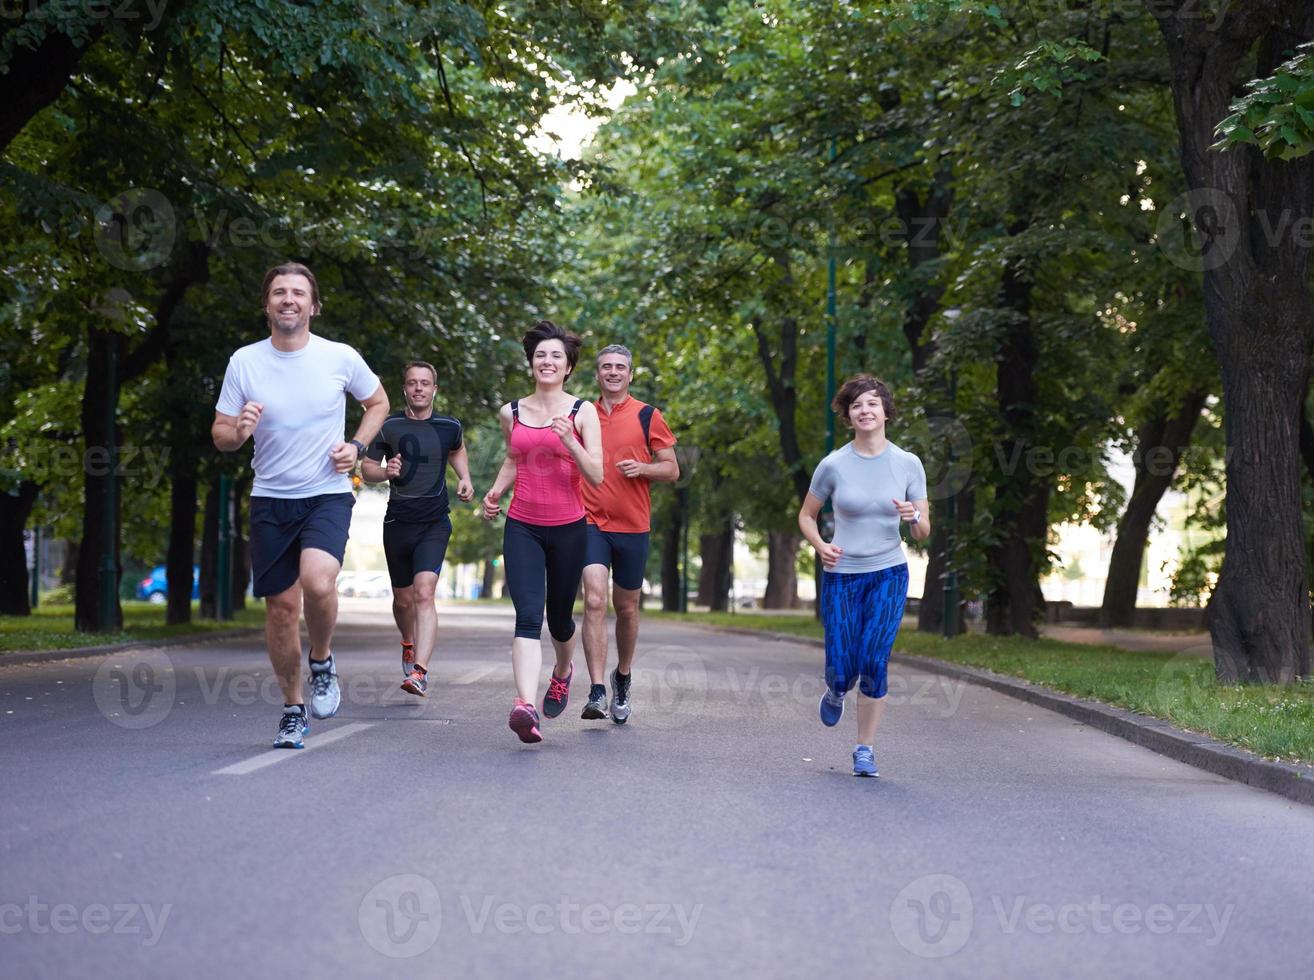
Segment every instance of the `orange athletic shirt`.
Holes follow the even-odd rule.
[[[646,463],[652,462],[656,451],[676,446],[676,439],[658,409],[652,413],[649,435],[653,453],[648,452],[639,415],[645,403],[631,396],[609,414],[600,399],[595,404],[601,427],[605,481],[597,488],[585,482],[581,488],[588,521],[602,530],[621,533],[645,533],[650,531],[650,480],[642,477],[628,479],[615,467],[619,461],[631,459]]]

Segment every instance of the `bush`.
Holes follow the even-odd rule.
[[[39,594],[39,606],[54,605],[73,605],[75,601],[74,588],[72,584],[67,584],[56,587]]]

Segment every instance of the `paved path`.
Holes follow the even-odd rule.
[[[0,937],[6,976],[94,977],[367,976],[715,977],[864,976],[1261,978],[1304,975],[1314,957],[1307,878],[1314,861],[1314,811],[1168,760],[1045,711],[970,685],[898,670],[878,751],[881,780],[849,776],[853,719],[827,731],[815,719],[820,656],[814,648],[651,622],[644,630],[631,724],[581,722],[583,660],[567,715],[546,723],[546,742],[525,748],[508,732],[510,609],[458,607],[443,611],[443,644],[428,701],[403,695],[386,605],[346,610],[337,651],[346,694],[339,716],[314,725],[305,752],[268,751],[280,709],[262,649],[251,641],[0,668]]]
[[[1066,642],[1110,646],[1133,651],[1146,651],[1196,655],[1212,659],[1213,653],[1211,635],[1207,632],[1186,632],[1126,629],[1106,629],[1095,627],[1055,624],[1049,624],[1039,627],[1043,637]]]

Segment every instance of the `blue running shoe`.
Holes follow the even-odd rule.
[[[879,775],[872,748],[864,745],[858,745],[853,754],[853,776],[875,777]]]
[[[332,655],[323,662],[310,660],[310,676],[311,698],[310,709],[312,716],[322,719],[331,717],[337,713],[341,700],[341,692]]]
[[[303,748],[303,737],[309,730],[304,705],[285,706],[276,737],[273,743],[274,748],[284,748],[299,749]]]
[[[820,720],[826,727],[833,727],[841,720],[844,710],[844,695],[837,695],[828,688],[820,700],[819,709]]]

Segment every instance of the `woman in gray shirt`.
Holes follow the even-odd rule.
[[[931,534],[924,467],[916,456],[887,441],[886,423],[896,417],[893,399],[886,384],[868,375],[858,375],[843,383],[831,407],[853,429],[854,439],[820,461],[798,518],[800,529],[821,559],[824,569],[820,600],[825,639],[827,689],[818,706],[822,723],[834,727],[842,717],[846,692],[858,684],[858,741],[853,754],[854,776],[878,776],[872,745],[885,705],[888,660],[902,617],[908,586],[908,569],[899,529],[906,522],[914,540],[924,540]],[[816,520],[827,499],[831,501],[836,519],[832,542],[822,540]]]

